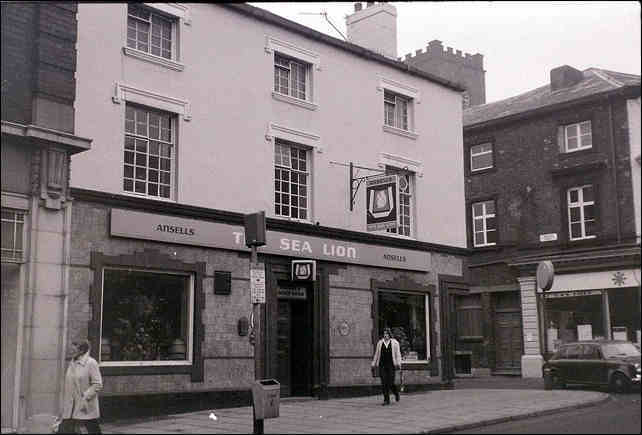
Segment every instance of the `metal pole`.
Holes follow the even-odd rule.
[[[350,211],[353,211],[353,164],[354,163],[350,162],[349,169],[350,180],[349,185],[350,183],[349,192],[349,197]]]
[[[255,380],[261,379],[263,374],[262,367],[263,347],[263,343],[261,327],[261,313],[262,304],[254,303],[253,305],[254,321],[254,335],[255,339],[254,348],[254,374]],[[253,400],[253,434],[264,434],[264,419],[257,420]],[[251,245],[251,263],[250,268],[254,265],[258,264],[257,246]]]

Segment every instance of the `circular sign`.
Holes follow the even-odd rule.
[[[550,290],[553,284],[554,278],[554,267],[552,262],[547,260],[548,261],[541,261],[538,265],[536,274],[538,286],[544,291]]]
[[[345,336],[347,336],[350,332],[350,325],[345,321],[341,323],[338,328],[340,335]]]

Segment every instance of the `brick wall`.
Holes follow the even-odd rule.
[[[589,244],[596,245],[617,239],[619,217],[621,238],[634,236],[634,216],[626,121],[625,101],[615,101],[610,109],[607,100],[520,122],[515,122],[480,131],[464,130],[466,173],[465,193],[467,204],[469,244],[472,248],[470,203],[491,198],[495,199],[500,246],[508,250],[514,247],[533,248],[554,246],[569,247],[566,218],[566,205],[563,199],[566,188],[591,182],[598,185],[599,193],[598,203],[600,232],[598,238]],[[592,121],[593,146],[592,150],[560,154],[557,136],[558,126],[588,119]],[[470,175],[469,146],[488,141],[494,144],[495,167],[491,171]],[[558,233],[558,241],[543,245],[539,241],[539,234]],[[613,121],[613,140],[615,146],[617,186],[613,171],[610,115]],[[478,250],[474,262],[478,262],[480,255],[493,256]],[[502,274],[498,281],[505,281]]]

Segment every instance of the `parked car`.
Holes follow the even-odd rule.
[[[563,388],[568,384],[579,384],[609,387],[613,392],[624,393],[630,391],[632,386],[640,386],[641,375],[640,362],[640,352],[634,344],[628,341],[606,340],[596,340],[560,344],[558,351],[542,366],[545,389]]]

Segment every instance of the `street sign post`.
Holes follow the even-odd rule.
[[[250,276],[251,298],[253,304],[265,304],[266,301],[265,296],[265,269],[263,264],[257,263],[252,263],[250,266]]]

